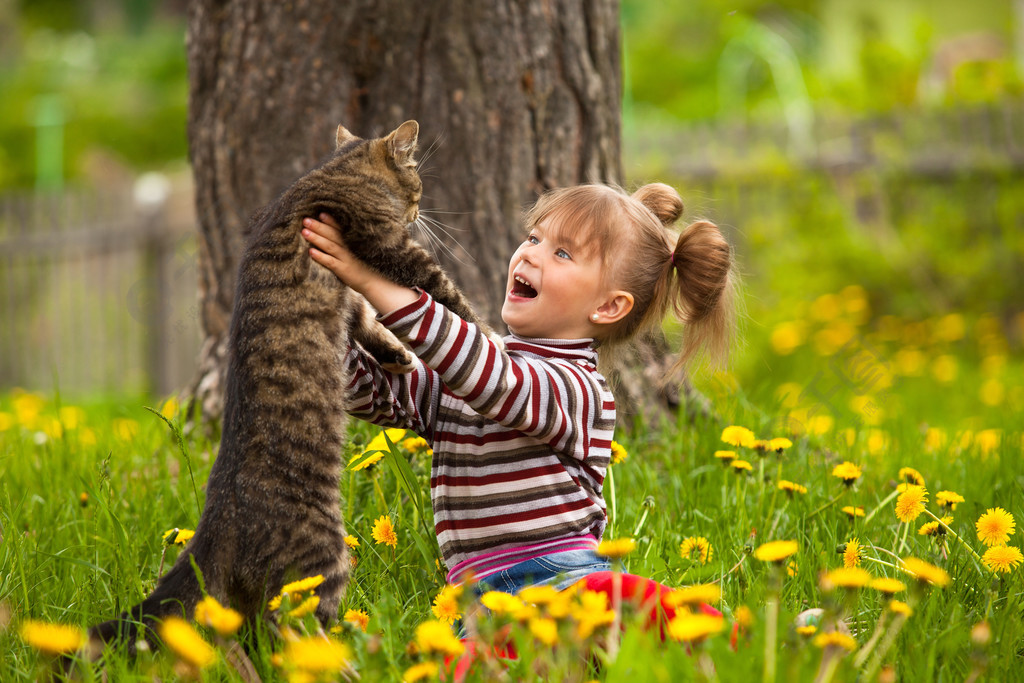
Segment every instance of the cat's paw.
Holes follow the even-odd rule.
[[[401,354],[396,353],[393,358],[381,363],[381,367],[388,372],[395,374],[407,374],[412,372],[416,367],[413,361],[414,357],[411,353],[406,352]]]

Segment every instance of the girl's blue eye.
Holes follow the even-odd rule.
[[[571,259],[571,255],[563,249],[558,249],[555,253],[559,258],[570,259]]]
[[[539,242],[538,238],[534,235],[530,234],[527,238],[527,242],[531,243],[532,244],[538,244]]]

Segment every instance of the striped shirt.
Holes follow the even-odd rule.
[[[503,349],[480,331],[422,293],[418,301],[379,319],[415,352],[415,369],[407,374],[390,374],[358,347],[351,348],[348,361],[353,373],[349,392],[350,414],[378,425],[411,429],[432,443],[433,455],[430,484],[436,534],[444,561],[451,569],[485,555],[491,558],[533,547],[562,546],[552,542],[588,537],[599,540],[607,523],[602,490],[615,422],[614,397],[596,367],[597,355],[592,340],[540,340],[506,336]]]

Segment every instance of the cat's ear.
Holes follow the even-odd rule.
[[[338,149],[348,141],[359,139],[349,131],[342,125],[339,125],[337,129],[336,138],[336,149]]]
[[[388,143],[388,148],[390,153],[398,164],[408,164],[413,163],[412,156],[416,149],[419,129],[418,123],[414,120],[409,120],[402,124],[389,136]]]

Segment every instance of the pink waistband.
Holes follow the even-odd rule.
[[[447,575],[447,583],[452,584],[460,583],[472,576],[473,580],[479,580],[524,561],[558,553],[574,550],[596,550],[599,542],[593,536],[588,535],[562,539],[558,539],[528,546],[519,546],[481,554],[460,562],[451,569]]]

